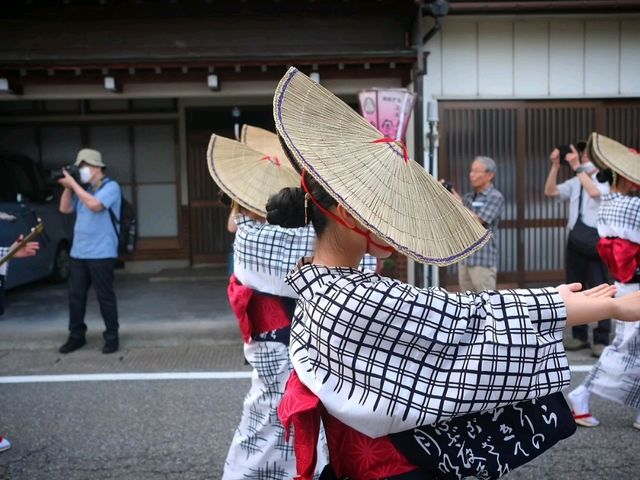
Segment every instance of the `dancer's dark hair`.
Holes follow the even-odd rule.
[[[606,170],[601,170],[598,172],[596,177],[598,181],[602,183],[607,182],[611,185],[613,184],[613,174],[611,169],[604,169]]]
[[[311,222],[318,236],[322,235],[326,228],[328,221],[324,213],[308,198],[306,202],[306,216],[305,212],[305,191],[300,187],[294,188],[285,188],[270,197],[266,206],[268,223],[287,228],[294,228],[301,227]],[[304,179],[310,195],[324,208],[328,209],[338,204],[311,175],[306,174]],[[301,171],[285,143],[281,141],[282,146],[289,160],[296,169]]]

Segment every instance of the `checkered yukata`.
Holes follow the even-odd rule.
[[[251,388],[244,400],[242,417],[234,435],[225,463],[223,480],[245,479],[266,480],[292,479],[296,472],[292,440],[285,441],[285,432],[277,416],[277,409],[292,368],[288,350],[288,327],[276,331],[264,332],[255,336],[244,344],[244,355],[253,368]],[[234,243],[234,274],[241,284],[263,294],[282,297],[297,298],[297,293],[284,282],[284,278],[301,256],[312,255],[315,242],[315,232],[311,225],[296,229],[287,229],[259,222],[241,214],[236,216],[237,230]],[[319,448],[318,471],[327,463],[326,441],[322,434]],[[375,270],[375,258],[366,255],[361,267]]]
[[[584,386],[591,392],[640,411],[640,322],[625,322],[615,321],[615,336],[611,344],[604,350],[595,366],[591,369],[584,382]],[[629,283],[615,282],[618,297],[630,294],[639,290],[640,258],[640,197],[612,193],[602,197],[601,205],[598,215],[598,231],[601,238],[600,243],[613,241],[619,244],[616,253],[621,253],[625,250],[635,249],[635,257],[620,258],[615,255],[603,259],[611,271],[622,270],[635,263],[635,274]]]
[[[559,392],[570,383],[569,365],[561,342],[567,311],[556,288],[523,289],[461,294],[453,293],[437,288],[421,289],[384,277],[344,267],[330,268],[311,264],[303,260],[286,280],[300,296],[291,328],[290,353],[294,367],[303,384],[319,397],[328,413],[347,425],[373,438],[449,419]]]
[[[9,252],[10,248],[8,247],[0,247],[0,258],[4,257]],[[7,268],[8,262],[7,262],[0,266],[0,275],[6,275]]]

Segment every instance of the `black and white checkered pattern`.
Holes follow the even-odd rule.
[[[557,289],[511,290],[463,294],[450,293],[438,288],[421,289],[370,273],[346,268],[328,268],[306,263],[292,272],[287,281],[300,296],[291,330],[290,353],[294,367],[303,383],[318,395],[329,412],[343,422],[372,437],[384,435],[557,392],[569,384],[570,377],[567,359],[562,344],[562,333],[566,318],[565,308]]]
[[[499,222],[504,210],[504,197],[495,187],[491,186],[481,193],[469,192],[463,196],[463,203],[467,208],[475,213],[486,225],[487,229],[491,231],[492,236],[485,246],[472,255],[461,261],[464,265],[473,266],[495,267],[499,264],[497,259],[498,251],[496,234]],[[474,206],[474,201],[476,204],[482,204],[482,206]]]
[[[0,247],[0,258],[6,255],[10,249],[9,247]],[[8,262],[7,262],[0,266],[0,275],[6,275],[6,273]]]
[[[239,263],[242,267],[254,272],[267,274],[283,279],[300,257],[312,254],[315,243],[315,232],[311,225],[295,229],[288,229],[256,221],[240,213],[236,218],[237,230],[234,245],[234,261]]]
[[[601,204],[598,214],[598,232],[601,237],[616,237],[625,239],[636,243],[640,243],[640,197],[629,196],[618,193],[610,193],[602,197]]]
[[[300,258],[312,255],[315,244],[316,234],[311,224],[304,227],[294,229],[284,228],[256,221],[240,213],[236,218],[237,230],[234,245],[234,262],[238,262],[244,268],[253,272],[260,273],[283,279],[295,265]],[[359,268],[375,271],[377,263],[375,257],[366,254],[360,264]]]

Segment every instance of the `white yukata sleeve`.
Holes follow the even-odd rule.
[[[562,335],[566,314],[564,304],[556,289],[494,291],[468,295],[450,293],[440,289],[420,289],[387,279],[365,284],[343,276],[320,291],[304,305],[304,314],[312,318],[306,339],[313,355],[302,356],[292,343],[294,364],[302,382],[318,395],[329,412],[346,424],[372,437],[376,437],[442,421],[469,413],[487,410],[560,391],[570,382],[568,363],[562,344]]]

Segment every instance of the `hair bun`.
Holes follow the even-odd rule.
[[[266,205],[267,215],[267,220],[269,224],[276,225],[286,228],[296,228],[301,227],[307,224],[305,213],[304,191],[300,188],[292,188],[288,187],[281,190],[270,197]]]
[[[596,177],[599,182],[612,184],[613,182],[613,175],[612,170],[608,169],[604,169],[606,170],[601,170],[597,173]]]

